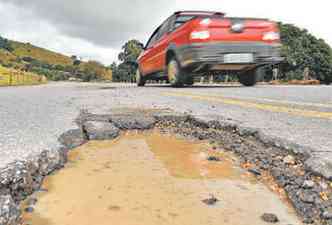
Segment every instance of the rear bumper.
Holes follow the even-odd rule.
[[[238,70],[245,67],[252,67],[271,64],[277,64],[283,61],[283,59],[280,55],[281,44],[269,44],[258,42],[225,42],[219,42],[217,43],[198,43],[187,45],[182,46],[177,48],[176,51],[177,57],[180,63],[183,68],[190,68],[199,70],[199,68],[207,67],[213,70],[212,68],[221,68],[220,70],[224,70],[222,68]],[[235,54],[238,53],[253,53],[253,61],[249,63],[226,63],[224,58],[225,54]],[[226,67],[221,67],[224,65]],[[215,66],[220,65],[219,67]]]

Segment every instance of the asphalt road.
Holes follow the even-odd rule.
[[[124,107],[169,108],[179,112],[187,112],[195,115],[206,116],[217,119],[222,117],[246,127],[258,128],[268,135],[286,139],[301,145],[308,146],[315,150],[311,153],[322,159],[332,159],[332,86],[258,86],[250,88],[234,85],[230,86],[212,85],[196,86],[189,88],[175,89],[162,85],[149,85],[140,89],[133,85],[117,84],[52,83],[51,83],[46,85],[29,87],[9,87],[0,89],[0,168],[15,160],[24,158],[32,153],[36,154],[45,149],[52,149],[58,147],[57,137],[65,131],[75,127],[73,120],[78,114],[80,109],[86,109],[92,112],[103,113],[113,108]]]

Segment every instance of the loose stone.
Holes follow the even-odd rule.
[[[278,223],[279,221],[278,217],[275,215],[270,213],[266,213],[261,216],[261,217],[263,221],[270,223]]]
[[[331,210],[327,210],[322,213],[322,218],[328,220],[332,219],[332,211]]]
[[[32,213],[34,210],[34,208],[32,207],[28,207],[23,210],[28,213]]]
[[[247,172],[249,172],[257,176],[260,176],[261,174],[261,173],[258,169],[252,168],[247,170],[249,171]]]
[[[32,206],[36,204],[38,200],[35,198],[30,198],[27,200],[27,204],[30,206]]]
[[[312,193],[304,191],[301,191],[299,194],[300,200],[305,203],[312,203],[310,204],[314,203],[315,199],[315,198]]]
[[[314,182],[310,180],[306,180],[306,182],[305,180],[302,186],[302,187],[306,189],[310,189],[314,187],[315,183]]]
[[[210,198],[209,198],[202,200],[202,202],[208,205],[215,205],[219,200],[213,195],[211,195]]]
[[[222,160],[218,157],[214,156],[210,156],[206,159],[209,161],[218,161],[218,162]]]
[[[295,165],[296,161],[295,163],[295,158],[293,156],[289,155],[287,156],[283,159],[283,162],[289,165]]]

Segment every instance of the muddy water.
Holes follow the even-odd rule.
[[[267,224],[260,219],[262,213],[273,213],[278,216],[282,224],[300,224],[292,210],[264,185],[253,181],[253,178],[239,168],[236,158],[226,153],[215,153],[208,144],[201,142],[191,142],[153,132],[152,133],[138,134],[129,133],[114,141],[98,142],[91,142],[70,153],[70,161],[64,169],[46,179],[44,186],[48,191],[37,195],[38,201],[32,214],[27,213],[23,215],[25,224],[40,225],[107,225],[111,224],[122,225],[161,225],[165,224],[180,225],[236,225]],[[211,193],[220,200],[214,206],[209,206],[203,203],[203,199],[209,198]],[[206,157],[211,155],[219,157],[221,162],[207,161]]]

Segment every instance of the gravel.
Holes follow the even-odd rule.
[[[14,225],[19,223],[20,219],[20,212],[19,208],[15,203],[11,197],[10,195],[6,195],[2,196],[0,194],[0,223],[1,225],[5,224]]]

